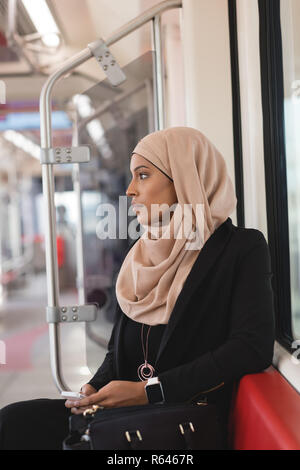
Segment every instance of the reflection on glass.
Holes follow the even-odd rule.
[[[90,145],[91,161],[87,164],[80,164],[80,178],[83,221],[83,243],[85,270],[85,282],[86,302],[97,302],[99,306],[97,320],[86,324],[87,363],[92,372],[96,371],[104,358],[113,325],[116,320],[116,312],[117,302],[115,294],[115,284],[118,273],[127,251],[132,242],[127,235],[127,226],[136,215],[124,217],[123,211],[128,213],[130,202],[126,198],[125,193],[131,179],[130,164],[131,153],[138,141],[144,136],[154,130],[153,109],[153,52],[148,52],[138,59],[126,66],[123,70],[128,79],[118,87],[111,87],[107,80],[98,84],[76,98],[78,145]],[[103,239],[99,235],[99,223],[101,219],[101,207],[108,203],[116,213],[115,221],[116,237]],[[125,207],[119,204],[121,196],[125,197]],[[121,232],[126,236],[118,236]]]
[[[290,261],[291,290],[292,316],[292,325],[295,339],[300,337],[300,135],[299,131],[300,119],[300,10],[300,4],[298,0],[283,0],[281,3],[281,21],[283,53],[284,91],[285,136],[287,171],[289,225]]]

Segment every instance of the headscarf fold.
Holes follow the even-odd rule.
[[[237,201],[232,182],[228,174],[224,158],[211,142],[198,130],[187,127],[173,127],[152,133],[140,140],[132,152],[145,158],[173,180],[178,202],[172,217],[166,225],[155,227],[144,226],[145,231],[126,256],[119,272],[116,284],[116,297],[123,312],[134,321],[150,325],[167,324],[185,281],[203,246],[212,234],[235,210]],[[154,238],[149,236],[150,232],[156,234]]]

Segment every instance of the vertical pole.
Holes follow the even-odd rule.
[[[164,129],[165,125],[164,81],[163,55],[162,51],[161,34],[161,15],[157,15],[152,19],[153,46],[155,54],[154,61],[154,98],[155,104],[154,108],[155,116],[155,129],[160,130]]]
[[[14,34],[15,34],[17,29],[16,25],[17,5],[16,0],[8,0],[8,6],[7,25],[7,29],[6,36],[7,34],[8,45],[12,45],[13,41]]]
[[[81,197],[82,195],[80,185],[80,165],[77,163],[73,165],[73,173],[72,171],[73,185],[76,199],[77,215],[76,240],[76,257],[77,277],[78,301],[79,305],[84,305],[86,301],[85,288],[85,270],[84,261],[83,238],[83,219],[82,202]],[[78,146],[78,137],[77,114],[76,109],[74,112],[73,127],[72,146]]]
[[[42,164],[42,177],[46,228],[45,232],[46,258],[47,287],[48,297],[48,307],[59,307],[59,285],[57,256],[56,235],[56,216],[54,200],[55,189],[53,168],[53,164]],[[41,141],[41,148],[50,149],[52,145],[51,106],[51,96],[54,85],[64,76],[75,68],[83,63],[91,57],[91,51],[87,48],[70,59],[58,70],[51,75],[43,86],[40,97],[40,119]],[[62,363],[60,343],[60,328],[58,323],[49,323],[50,358],[52,374],[56,385],[59,390],[69,390],[62,377]]]
[[[154,125],[154,101],[153,88],[152,83],[150,79],[147,79],[145,82],[147,101],[148,120],[148,124],[149,132],[151,133],[155,131]]]
[[[45,235],[46,268],[47,280],[48,306],[59,306],[59,301],[58,267],[57,256],[56,233],[56,212],[54,200],[55,188],[53,166],[45,163],[42,167],[43,197],[44,201],[45,224],[46,222]],[[61,362],[60,332],[58,323],[49,323],[50,358],[52,374],[56,385],[59,390],[69,390],[62,377]],[[42,92],[40,103],[41,127],[41,148],[52,148],[51,107],[50,94],[49,90],[46,99]]]
[[[13,162],[9,170],[8,175],[9,183],[8,185],[10,198],[9,209],[9,228],[10,236],[11,254],[11,258],[13,262],[19,259],[22,255],[22,241],[21,224],[20,201],[20,189],[21,183],[18,184],[18,178],[17,173],[16,162]]]

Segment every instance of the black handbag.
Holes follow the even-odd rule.
[[[63,442],[63,450],[172,450],[197,449],[204,450],[223,449],[223,436],[215,405],[209,404],[205,401],[200,401],[196,403],[182,404],[152,404],[103,409],[96,405],[85,411],[83,415],[72,415],[69,419],[69,435]]]

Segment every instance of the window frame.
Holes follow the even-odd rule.
[[[265,179],[268,234],[268,242],[270,250],[273,275],[276,339],[287,350],[292,353],[291,345],[293,341],[291,297],[290,286],[290,260],[289,237],[288,204],[285,139],[284,102],[282,45],[280,10],[280,0],[258,0],[259,18],[261,82],[263,120]]]
[[[240,91],[239,63],[238,54],[237,16],[236,11],[236,0],[228,0],[228,13],[229,27],[230,49],[231,73],[232,105],[233,133],[234,155],[235,183],[235,187],[237,199],[237,206],[236,210],[237,214],[237,224],[241,227],[245,227],[244,187],[243,166],[242,133],[241,114]]]

